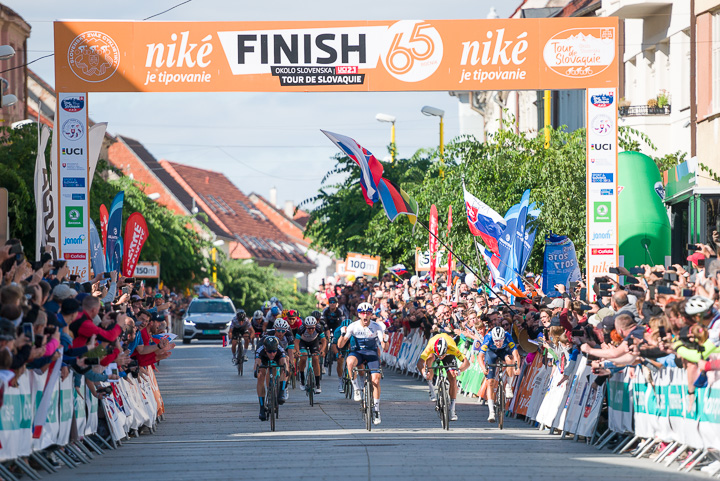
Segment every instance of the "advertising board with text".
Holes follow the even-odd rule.
[[[420,248],[416,248],[415,259],[415,272],[426,272],[430,271],[431,263],[431,254],[429,250],[421,251]],[[440,248],[436,254],[436,272],[447,272],[447,252],[444,248]]]
[[[59,232],[59,258],[66,261],[71,273],[86,281],[89,277],[89,197],[87,115],[87,96],[83,93],[59,93],[58,98],[58,124],[56,128],[59,168],[57,174],[60,219]]]
[[[57,91],[118,92],[318,91],[415,91],[579,89],[589,85],[615,87],[618,81],[617,35],[618,18],[595,18],[348,21],[271,22],[195,22],[55,21],[55,79]]]
[[[378,276],[380,271],[380,266],[381,258],[377,256],[372,256],[355,253],[348,253],[346,260],[345,274],[365,275],[374,276]]]
[[[139,261],[136,266],[134,273],[134,277],[139,278],[160,278],[160,266],[158,262],[149,262]]]

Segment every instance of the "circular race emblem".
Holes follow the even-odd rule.
[[[76,119],[67,119],[62,126],[62,133],[65,138],[72,141],[83,139],[82,138],[84,134],[84,129],[82,123]]]
[[[442,61],[443,53],[442,39],[439,33],[430,23],[423,21],[413,21],[405,20],[397,22],[390,27],[385,35],[384,46],[381,51],[381,59],[384,66],[393,77],[405,82],[417,82],[426,79],[436,71]]]
[[[599,204],[597,207],[596,211],[599,216],[605,216],[608,214],[609,210],[606,204]]]
[[[592,128],[595,133],[602,136],[609,134],[612,130],[613,123],[609,116],[601,114],[595,116],[592,121]]]
[[[68,49],[67,57],[70,68],[77,77],[85,81],[95,83],[107,80],[116,72],[120,62],[120,51],[115,41],[104,33],[96,31],[88,31],[80,34],[72,41]]]

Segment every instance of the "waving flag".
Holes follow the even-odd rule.
[[[408,273],[408,272],[406,268],[403,264],[398,264],[388,268],[388,270],[394,274],[399,277]]]
[[[121,270],[122,250],[122,235],[121,231],[122,221],[122,213],[124,201],[124,191],[120,191],[113,200],[109,213],[106,244],[106,268],[108,272],[116,270],[119,272]]]
[[[494,288],[500,276],[498,268],[500,264],[500,258],[490,250],[482,246],[478,246],[481,254],[489,270],[490,274],[491,287]]]
[[[361,179],[361,185],[365,199],[368,205],[372,205],[380,198],[379,185],[382,179],[383,169],[382,164],[375,158],[373,154],[361,146],[352,138],[342,135],[321,130],[340,150],[354,161],[360,167],[362,172]],[[386,211],[393,221],[394,217],[391,217],[386,206]]]
[[[407,215],[410,223],[415,226],[418,212],[418,206],[417,202],[398,186],[387,179],[381,178],[378,184],[379,190],[379,195],[388,218],[392,222],[396,219],[398,215]]]
[[[464,196],[466,206],[468,225],[473,236],[480,236],[489,249],[496,254],[498,253],[498,240],[507,226],[506,222],[502,216],[467,191],[463,184]]]

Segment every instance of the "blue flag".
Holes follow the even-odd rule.
[[[101,240],[93,220],[90,219],[89,231],[90,239],[90,248],[92,267],[95,275],[106,272],[105,264],[105,257]]]
[[[545,249],[542,282],[543,289],[548,296],[555,297],[559,296],[559,292],[555,290],[554,285],[562,284],[569,288],[569,283],[580,280],[581,276],[574,245],[570,239],[566,236],[550,234],[545,241]]]
[[[124,191],[120,191],[114,198],[110,208],[107,228],[106,263],[106,267],[107,271],[120,270],[122,266],[122,245],[120,245],[119,257],[116,251],[118,242],[122,243],[122,213],[124,198]]]
[[[529,204],[530,189],[524,192],[520,203],[511,207],[505,215],[506,227],[499,241],[500,272],[501,276],[497,281],[502,285],[506,285],[513,284],[518,287],[522,286],[522,282],[518,278],[520,277],[522,268],[521,263],[523,256],[526,223]]]

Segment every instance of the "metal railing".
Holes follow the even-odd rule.
[[[667,105],[662,107],[652,107],[645,105],[640,105],[636,106],[631,106],[619,107],[619,116],[624,117],[640,116],[661,115],[670,115],[671,111],[671,106]]]

